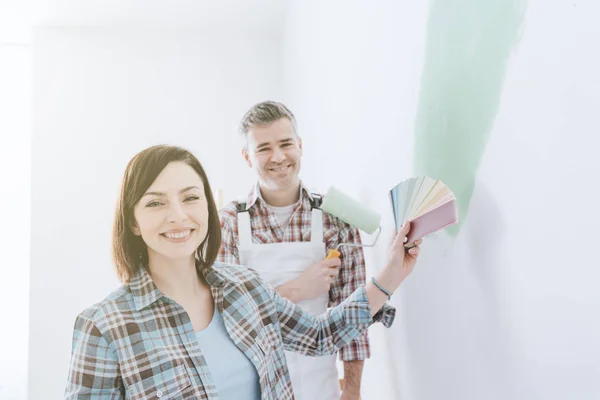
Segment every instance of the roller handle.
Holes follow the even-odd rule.
[[[326,258],[326,260],[327,260],[340,257],[341,253],[339,251],[331,249],[328,254]]]
[[[341,253],[339,251],[331,249],[332,250],[329,250],[327,257],[326,255],[326,260],[332,259],[338,257],[340,257]],[[416,246],[413,242],[410,246],[404,246],[405,248],[405,252]]]

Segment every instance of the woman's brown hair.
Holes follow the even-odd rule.
[[[207,200],[209,218],[207,235],[196,251],[196,257],[200,268],[210,268],[215,261],[218,254],[221,242],[221,233],[218,213],[207,176],[200,162],[192,153],[185,149],[173,146],[158,145],[143,150],[132,158],[126,168],[117,205],[113,227],[112,250],[114,260],[119,278],[123,283],[129,283],[142,265],[147,266],[147,248],[141,237],[134,234],[132,228],[136,223],[134,215],[134,208],[144,194],[157,177],[170,162],[182,162],[193,168],[198,174],[203,182],[205,195]]]

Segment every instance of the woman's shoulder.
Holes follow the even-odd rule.
[[[240,314],[247,313],[252,307],[248,308],[248,302],[254,303],[261,314],[263,320],[271,319],[275,320],[276,305],[273,300],[275,292],[273,288],[261,278],[258,272],[254,270],[238,264],[220,263],[215,263],[207,277],[210,285],[233,285],[238,290],[226,290],[225,295],[230,307],[239,308]]]
[[[99,330],[105,325],[109,325],[116,317],[134,309],[133,300],[128,285],[122,285],[103,299],[86,308],[78,314],[77,318],[92,322]]]
[[[227,280],[238,283],[245,283],[260,280],[259,274],[254,270],[239,264],[217,262],[213,264],[213,269],[216,273],[218,278]]]
[[[209,278],[209,283],[218,285],[227,281],[235,285],[243,286],[252,296],[262,301],[266,301],[272,299],[273,289],[268,283],[263,280],[258,272],[245,266],[237,264],[223,263],[214,263],[211,274],[206,278]]]

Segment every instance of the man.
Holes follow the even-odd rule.
[[[220,212],[222,232],[222,245],[218,261],[241,264],[254,269],[283,296],[317,315],[325,312],[329,306],[337,305],[361,285],[365,284],[365,269],[364,256],[361,248],[341,246],[341,258],[325,260],[327,250],[336,248],[339,243],[360,243],[359,232],[344,222],[318,209],[320,197],[311,195],[299,178],[303,144],[297,133],[295,117],[287,107],[278,102],[263,102],[252,107],[241,120],[240,129],[246,140],[242,153],[249,167],[255,171],[258,181],[245,200],[228,204]],[[299,400],[340,400],[340,392],[335,357],[308,357],[292,353],[286,353],[295,396]],[[364,360],[371,355],[366,331],[362,336],[341,350],[340,357],[344,366],[344,387],[341,400],[359,400],[361,378]]]

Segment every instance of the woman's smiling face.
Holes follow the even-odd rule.
[[[196,251],[206,237],[208,230],[208,206],[203,183],[201,178],[192,167],[183,162],[170,162],[160,173],[141,198],[134,208],[135,226],[131,227],[134,233],[142,238],[148,249],[148,259],[149,263],[168,260],[181,260],[195,256]]]

